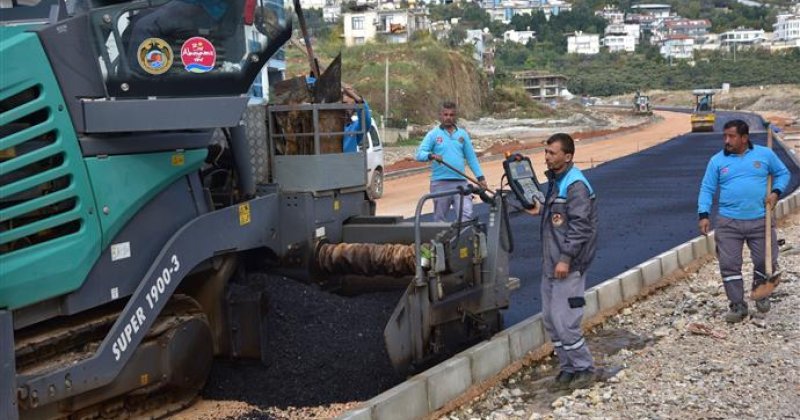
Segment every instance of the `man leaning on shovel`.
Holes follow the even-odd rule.
[[[751,297],[755,300],[757,311],[764,313],[770,310],[769,293],[777,283],[777,275],[771,274],[777,270],[777,245],[772,210],[787,186],[790,178],[789,171],[770,147],[755,145],[749,140],[749,127],[744,121],[736,119],[728,122],[723,126],[724,148],[710,159],[703,178],[698,199],[699,231],[706,236],[711,228],[709,214],[715,192],[719,189],[719,212],[716,223],[716,249],[722,278],[730,309],[724,318],[729,324],[743,321],[748,316],[748,306],[745,301],[742,271],[742,254],[745,241],[751,252],[754,268]],[[771,267],[766,267],[765,261],[770,253]],[[767,132],[771,141],[771,126]],[[774,176],[774,184],[769,185]]]

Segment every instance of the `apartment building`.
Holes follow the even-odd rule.
[[[738,29],[727,31],[721,34],[719,38],[721,48],[735,48],[759,46],[767,40],[764,30],[756,30],[752,29],[738,28]]]
[[[542,73],[534,71],[515,72],[515,78],[521,81],[526,92],[535,100],[544,101],[561,98],[561,93],[567,88],[568,77],[562,75]]]
[[[535,39],[535,31],[528,30],[524,31],[509,30],[504,32],[503,37],[504,42],[514,42],[520,44],[526,44],[530,41]]]
[[[785,14],[777,16],[776,22],[773,26],[773,41],[788,43],[800,40],[800,15],[795,15]],[[798,4],[798,10],[800,10],[800,4]]]
[[[693,38],[686,36],[671,36],[673,37],[668,37],[663,40],[660,48],[660,52],[663,57],[670,59],[688,60],[693,58],[693,53],[695,42]]]
[[[573,35],[567,37],[568,44],[567,49],[567,53],[590,55],[598,54],[600,46],[600,39],[598,34],[584,34],[577,30]]]
[[[609,52],[613,53],[620,52],[634,52],[636,48],[637,39],[631,36],[625,35],[608,35],[603,38],[601,43],[603,47],[607,48]]]

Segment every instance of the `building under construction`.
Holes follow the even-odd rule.
[[[534,71],[524,71],[515,73],[515,78],[522,81],[524,88],[533,99],[543,101],[559,98],[562,90],[566,89],[568,78],[564,75],[543,73]]]

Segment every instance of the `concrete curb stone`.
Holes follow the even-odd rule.
[[[677,255],[678,263],[681,268],[685,268],[693,262],[695,258],[693,251],[693,246],[690,241],[675,248],[675,252]]]
[[[432,412],[437,410],[442,407],[449,401],[467,390],[472,385],[471,368],[471,363],[469,358],[465,357],[458,357],[449,359],[416,376],[426,381],[427,385],[427,394],[428,410]]]
[[[339,417],[337,417],[337,420],[372,420],[371,407],[367,406],[349,411],[344,413]]]
[[[619,278],[615,278],[604,282],[597,286],[597,291],[600,312],[619,306],[623,301],[623,296]]]
[[[658,255],[657,258],[661,261],[662,276],[667,276],[671,274],[680,268],[678,259],[678,255],[675,249],[671,250]]]
[[[716,251],[715,232],[713,231],[706,237],[707,239],[709,255],[716,256]]]
[[[619,276],[623,300],[626,301],[633,299],[639,294],[644,286],[644,282],[641,269],[637,267],[635,267],[623,273]]]
[[[593,288],[586,291],[585,294],[584,319],[585,320],[589,319],[593,317],[599,313],[599,303],[597,289]]]
[[[478,383],[490,378],[507,366],[510,362],[510,356],[509,341],[507,337],[503,336],[498,336],[488,341],[478,344],[469,350],[462,353],[462,355],[468,355],[471,361],[471,367],[473,383]]]
[[[414,378],[400,384],[384,392],[366,403],[368,406],[372,406],[372,420],[403,420],[411,418],[419,418],[423,417],[429,413],[428,404],[427,385],[424,381]]]
[[[657,257],[649,260],[643,263],[638,266],[640,268],[645,286],[650,286],[659,282],[659,280],[663,277],[660,259]]]
[[[537,348],[545,343],[544,330],[542,318],[542,314],[537,314],[500,333],[499,335],[508,335],[511,362],[522,358],[530,351]]]
[[[700,236],[690,241],[692,248],[693,253],[695,258],[701,258],[709,254],[708,245],[708,240],[706,236]]]

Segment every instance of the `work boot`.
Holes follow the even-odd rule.
[[[736,323],[740,322],[746,318],[748,314],[748,305],[744,302],[737,303],[732,303],[728,306],[731,307],[725,317],[726,322],[731,323]]]
[[[570,389],[570,384],[573,379],[574,374],[570,372],[561,371],[547,386],[548,390],[554,392],[566,390]]]
[[[588,388],[597,380],[597,376],[595,372],[590,369],[579,371],[574,373],[572,381],[569,384],[569,389],[574,390]]]
[[[755,301],[756,309],[761,313],[766,313],[770,311],[771,307],[771,303],[768,297],[761,299]]]

